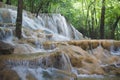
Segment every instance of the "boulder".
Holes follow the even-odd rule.
[[[3,69],[5,70],[1,70],[0,73],[0,80],[20,80],[20,79],[17,73],[14,71],[10,69]]]
[[[117,64],[111,64],[103,67],[104,71],[108,74],[114,74],[120,76],[120,63],[115,63]]]
[[[14,51],[14,46],[11,45],[11,44],[3,42],[4,41],[0,41],[0,54],[12,54]]]
[[[14,50],[14,52],[12,53],[17,54],[23,54],[24,53],[25,54],[34,53],[35,50],[34,49],[31,45],[25,44],[16,44]]]

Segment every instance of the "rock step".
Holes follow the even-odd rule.
[[[51,45],[57,46],[62,45],[71,45],[78,46],[85,50],[89,49],[93,49],[99,47],[97,46],[101,46],[105,49],[109,50],[112,48],[110,47],[119,48],[120,46],[120,41],[114,40],[73,40],[69,41],[60,41],[52,42],[48,41],[43,43],[43,46],[47,48]]]
[[[0,41],[0,54],[12,54],[14,51],[14,46],[11,45],[2,41]]]

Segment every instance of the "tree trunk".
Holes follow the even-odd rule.
[[[38,9],[36,13],[36,17],[38,17],[39,13],[39,11],[40,11],[42,6],[42,2],[41,2]]]
[[[41,9],[43,11],[41,12],[48,13],[48,6],[50,5],[50,1],[45,0],[47,1],[43,0],[42,0],[39,5],[39,7],[36,13],[36,16],[37,18]]]
[[[30,4],[30,8],[32,9],[30,9],[31,13],[34,13],[34,1],[36,0],[32,0]]]
[[[91,13],[92,15],[93,14],[92,16],[91,14],[91,33],[91,38],[94,39],[96,35],[94,33],[94,28],[95,24],[94,26],[95,22],[94,20],[96,20],[94,18],[94,12],[95,14],[94,10],[91,10]]]
[[[102,4],[101,13],[100,26],[100,38],[103,39],[104,39],[104,29],[105,17],[105,0],[102,0]]]
[[[20,40],[22,37],[22,14],[23,4],[23,0],[18,0],[18,5],[17,14],[16,27],[16,38],[17,36]]]
[[[93,1],[91,1],[90,4],[85,4],[88,6],[87,9],[87,16],[86,21],[86,25],[88,28],[88,35],[86,35],[92,38],[92,27],[91,29],[92,24],[91,26],[92,22],[91,23],[92,19],[90,19],[90,16],[89,18],[91,11],[91,6],[94,4],[95,0]]]
[[[119,15],[116,19],[116,20],[112,26],[111,27],[111,39],[115,39],[115,30],[120,19],[120,17]]]
[[[11,5],[11,0],[6,0],[6,4]]]

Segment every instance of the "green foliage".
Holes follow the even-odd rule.
[[[68,21],[72,23],[77,29],[85,35],[92,38],[99,38],[99,27],[100,23],[101,9],[102,6],[101,1],[103,0],[72,0],[68,2],[67,1],[63,3],[61,3],[60,9],[60,13],[61,13],[66,17]],[[118,0],[106,0],[106,5],[105,3],[106,8],[105,17],[105,38],[109,39],[110,37],[111,39],[111,28],[115,22],[117,17],[120,16],[120,1]],[[115,38],[113,39],[120,39],[119,34],[120,36],[120,20],[117,25],[117,28],[115,30]]]

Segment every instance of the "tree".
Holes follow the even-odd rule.
[[[6,0],[6,4],[11,5],[11,0]]]
[[[105,17],[105,0],[102,0],[102,4],[101,13],[100,26],[100,38],[103,39],[104,37],[104,29]]]
[[[117,27],[117,25],[120,19],[120,16],[117,16],[115,21],[111,27],[111,39],[115,39],[115,30]]]
[[[18,0],[18,6],[17,13],[16,26],[16,38],[17,36],[20,40],[22,37],[22,14],[23,4],[23,0]]]
[[[61,0],[41,0],[40,2],[39,0],[38,9],[36,11],[36,18],[39,14],[39,12],[44,13],[50,13],[51,12],[51,8],[53,5],[55,9],[57,7],[54,5],[60,4]]]
[[[39,7],[36,13],[36,18],[38,16],[40,11],[43,13],[48,13],[48,9],[50,5],[51,1],[52,0],[42,0],[39,5]]]

